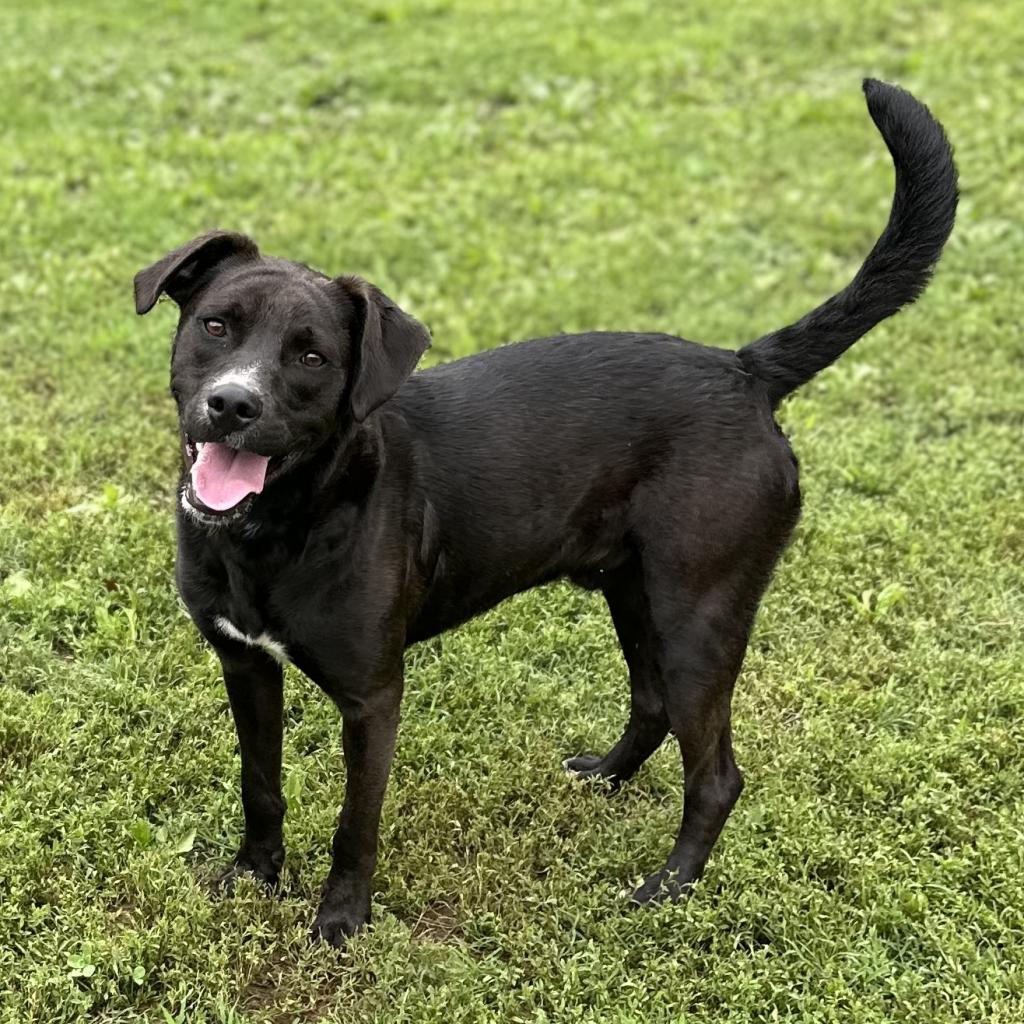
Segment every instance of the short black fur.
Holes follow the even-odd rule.
[[[733,353],[658,334],[583,334],[514,344],[409,376],[429,340],[426,330],[374,287],[354,277],[332,279],[298,264],[263,257],[246,236],[220,232],[202,236],[140,273],[136,281],[137,310],[145,313],[164,291],[182,306],[171,365],[187,464],[202,443],[223,443],[270,459],[265,489],[222,514],[195,505],[187,471],[180,492],[177,580],[189,612],[220,658],[240,741],[245,836],[225,884],[244,871],[273,883],[283,863],[281,770],[282,672],[276,656],[287,656],[331,697],[342,713],[347,790],[314,933],[338,945],[368,920],[380,811],[397,733],[405,647],[463,622],[511,594],[560,577],[604,593],[629,671],[631,708],[623,735],[607,754],[570,757],[568,771],[621,784],[673,731],[680,748],[685,775],[683,820],[667,862],[633,894],[637,902],[681,897],[699,876],[743,784],[730,745],[730,701],[761,595],[799,517],[797,462],[772,413],[780,399],[835,360],[858,337],[920,293],[952,227],[957,179],[944,133],[922,105],[897,87],[867,82],[868,107],[894,156],[897,189],[889,224],[851,285],[797,323]],[[209,418],[211,380],[252,389],[257,416],[220,426]]]

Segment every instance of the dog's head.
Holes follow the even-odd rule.
[[[150,311],[163,293],[171,297],[181,310],[172,353],[171,390],[177,404],[188,472],[181,494],[182,505],[196,521],[211,524],[240,519],[263,489],[301,464],[344,425],[361,422],[395,393],[431,342],[428,331],[372,285],[353,275],[331,278],[296,263],[261,256],[253,240],[238,233],[214,232],[199,236],[135,275],[135,308],[140,315]]]

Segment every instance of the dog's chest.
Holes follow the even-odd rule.
[[[215,629],[224,636],[250,647],[261,649],[281,663],[291,662],[289,626],[287,615],[282,615],[274,583],[280,578],[280,573],[263,573],[256,567],[236,563],[226,565],[227,586],[222,588],[216,599],[213,618]]]
[[[261,548],[252,543],[228,543],[219,538],[205,539],[208,546],[180,549],[179,585],[192,617],[203,622],[216,635],[264,652],[278,661],[296,664],[305,672],[317,661],[315,655],[338,638],[338,621],[344,623],[356,617],[358,596],[353,596],[348,577],[330,548],[306,542],[297,552],[294,545],[266,545]]]

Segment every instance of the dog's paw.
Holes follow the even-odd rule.
[[[322,905],[319,910],[311,929],[310,936],[310,943],[325,942],[337,949],[343,949],[348,939],[367,926],[370,920],[369,908],[364,909],[347,906],[333,907]]]
[[[231,865],[209,885],[212,894],[229,896],[234,893],[238,880],[244,877],[250,877],[271,889],[277,888],[280,870],[283,863],[284,851],[280,850],[258,857],[240,854]]]
[[[686,898],[693,892],[693,880],[683,880],[677,871],[664,868],[645,879],[642,885],[633,892],[629,898],[630,905],[634,907],[659,904],[668,902],[675,903]]]
[[[592,779],[601,780],[610,786],[612,791],[618,790],[622,781],[616,776],[607,772],[604,767],[604,758],[598,755],[588,754],[582,754],[562,761],[562,767],[571,778],[583,780]]]

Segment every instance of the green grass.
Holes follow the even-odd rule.
[[[279,0],[155,4],[5,0],[0,68],[0,738],[0,1021],[383,1021],[821,1021],[1018,1022],[1024,1018],[1024,506],[1024,349],[1018,296],[1024,241],[1024,18],[1019,4],[922,0],[751,4],[433,0],[287,4]],[[848,280],[886,219],[892,170],[858,92],[865,73],[900,81],[929,103],[955,141],[963,188],[960,219],[936,280],[919,305],[875,331],[781,413],[803,465],[806,515],[765,603],[735,699],[736,752],[749,783],[696,894],[686,905],[627,914],[620,890],[663,862],[679,819],[679,757],[667,745],[616,800],[562,777],[563,756],[613,743],[625,715],[625,675],[601,601],[559,585],[514,599],[466,627],[410,652],[400,749],[385,809],[374,928],[342,953],[306,944],[343,783],[336,713],[304,678],[287,678],[288,861],[278,898],[245,884],[234,898],[210,901],[203,885],[233,853],[241,823],[234,735],[216,665],[176,602],[171,576],[177,440],[166,384],[171,306],[142,321],[132,313],[131,275],[166,250],[212,225],[251,231],[266,251],[369,277],[434,329],[436,361],[520,337],[585,328],[659,329],[733,346],[794,318]]]

